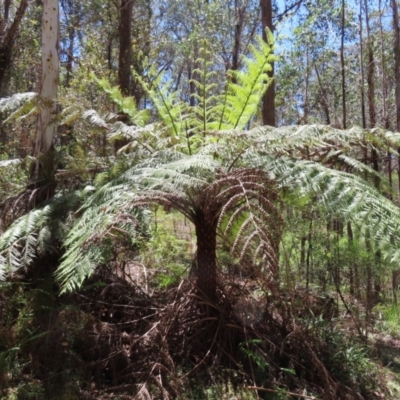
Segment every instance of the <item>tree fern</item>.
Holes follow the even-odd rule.
[[[251,249],[259,248],[257,260],[262,260],[266,269],[275,270],[277,265],[276,251],[279,234],[279,215],[275,203],[277,195],[271,181],[269,187],[263,185],[267,179],[264,172],[250,169],[239,169],[224,172],[224,166],[210,155],[202,154],[191,156],[174,151],[165,151],[154,154],[146,161],[133,167],[99,189],[89,200],[86,205],[86,210],[80,221],[71,231],[66,241],[68,248],[57,275],[62,284],[64,290],[70,290],[80,286],[84,278],[90,275],[102,259],[99,250],[91,251],[91,244],[104,237],[112,230],[118,215],[122,213],[133,216],[139,207],[153,203],[176,209],[192,221],[198,231],[207,232],[206,241],[210,234],[215,240],[217,231],[225,217],[229,219],[220,237],[225,237],[235,221],[240,220],[239,216],[244,215],[252,221],[252,230],[257,230],[257,235],[253,235],[243,228],[234,247],[243,256]],[[206,267],[203,263],[203,254],[198,250],[197,258],[200,269]],[[215,258],[215,253],[210,253],[210,259]],[[205,275],[216,272],[209,271]]]
[[[214,78],[206,49],[196,71],[194,107],[184,103],[164,74],[150,73],[146,79],[137,77],[151,99],[161,120],[148,126],[131,99],[125,98],[105,81],[97,81],[118,106],[118,110],[129,116],[132,126],[116,120],[117,113],[102,117],[92,110],[84,115],[95,125],[107,130],[111,138],[119,134],[130,139],[133,147],[145,149],[137,156],[129,155],[97,178],[98,188],[85,202],[80,211],[82,215],[69,231],[64,242],[66,251],[56,274],[63,291],[74,290],[101,264],[106,263],[114,241],[123,236],[137,242],[146,223],[148,204],[157,204],[176,209],[194,223],[197,238],[196,277],[199,290],[213,299],[216,294],[216,239],[228,241],[233,251],[241,261],[265,273],[271,281],[277,269],[277,251],[282,229],[282,222],[279,211],[280,194],[288,191],[315,203],[330,216],[336,216],[353,224],[359,235],[368,235],[373,247],[394,264],[400,260],[399,238],[400,210],[369,182],[370,177],[384,178],[362,161],[364,150],[395,154],[400,145],[400,134],[379,130],[363,130],[359,128],[341,130],[319,125],[274,128],[262,127],[246,130],[269,83],[268,73],[274,57],[271,49],[260,37],[251,50],[252,56],[244,59],[245,70],[229,73],[231,78],[222,94],[215,94]],[[20,219],[0,238],[1,275],[30,263],[38,253],[50,251],[55,232],[66,232],[64,223],[51,225],[56,213],[55,199]]]

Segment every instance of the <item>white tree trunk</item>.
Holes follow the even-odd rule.
[[[38,130],[37,130],[35,155],[45,154],[52,148],[55,129],[54,119],[56,107],[55,106],[59,81],[59,4],[58,0],[44,0],[43,5],[42,28],[42,64],[40,93],[42,108],[38,120]]]

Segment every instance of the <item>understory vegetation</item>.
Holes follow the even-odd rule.
[[[399,169],[400,133],[376,125],[347,128],[345,116],[341,125],[309,123],[276,127],[266,122],[266,96],[274,87],[274,65],[277,61],[273,32],[264,26],[259,37],[253,31],[241,59],[235,49],[235,62],[222,68],[213,43],[205,34],[196,36],[186,49],[176,49],[177,59],[195,47],[188,72],[182,66],[177,78],[173,67],[150,62],[151,51],[131,55],[133,40],[124,51],[121,34],[118,73],[113,68],[113,35],[109,36],[108,64],[96,53],[96,41],[90,37],[80,49],[89,58],[74,69],[74,30],[62,77],[66,79],[56,99],[59,75],[54,75],[52,90],[47,92],[45,66],[53,57],[43,56],[41,90],[9,93],[0,99],[0,173],[0,398],[7,400],[50,399],[190,400],[277,399],[365,400],[400,399],[400,309],[398,304],[400,248]],[[151,6],[145,2],[139,4],[144,32],[150,28]],[[66,10],[63,22],[76,15],[73,0],[61,2]],[[119,32],[127,30],[121,14]],[[343,2],[342,52],[345,30]],[[21,14],[29,4],[20,1]],[[119,8],[128,11],[129,0]],[[9,135],[15,131],[16,143]]]

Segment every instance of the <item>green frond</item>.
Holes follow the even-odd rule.
[[[286,154],[297,155],[293,152],[311,151],[314,150],[322,154],[334,150],[339,150],[342,152],[353,152],[367,148],[374,148],[390,150],[395,154],[400,143],[400,134],[395,134],[391,132],[382,130],[364,130],[359,127],[354,127],[346,130],[336,129],[326,125],[316,125],[291,126],[287,126],[276,128],[263,126],[255,128],[251,131],[252,137],[256,142],[256,145],[268,152],[282,155]]]
[[[0,278],[4,279],[7,275],[15,273],[19,269],[29,267],[34,261],[37,256],[53,252],[56,246],[54,244],[56,240],[64,239],[67,230],[64,223],[69,213],[73,212],[77,205],[86,197],[87,193],[84,189],[83,191],[57,195],[49,201],[42,207],[31,211],[14,222],[0,237]]]
[[[179,138],[184,132],[185,126],[184,121],[184,117],[186,113],[186,106],[180,99],[179,92],[172,90],[173,81],[166,80],[164,74],[160,73],[157,77],[154,69],[150,69],[149,78],[153,80],[149,83],[139,75],[133,71],[135,77],[140,83],[151,99],[160,117],[163,124],[167,127],[169,134]]]
[[[75,122],[82,118],[84,111],[82,106],[78,104],[73,104],[71,105],[67,105],[69,106],[63,108],[60,115],[60,124],[63,125],[71,125]]]
[[[215,121],[215,107],[219,100],[219,97],[216,93],[217,85],[216,80],[217,72],[212,70],[211,54],[207,47],[206,42],[200,50],[200,58],[196,60],[196,64],[200,66],[193,70],[193,75],[199,79],[192,79],[191,82],[194,86],[196,90],[192,95],[195,100],[195,106],[191,107],[189,116],[190,124],[190,131],[191,135],[199,135],[203,137],[207,134],[209,130],[214,128],[210,124]]]
[[[265,171],[259,169],[245,168],[239,168],[225,173],[215,185],[223,185],[218,193],[211,202],[222,202],[222,207],[219,217],[218,225],[221,231],[221,235],[226,241],[231,242],[231,252],[239,256],[239,260],[257,266],[267,274],[275,272],[278,266],[277,252],[282,226],[282,221],[278,208],[278,194],[275,189],[275,185],[268,177]]]
[[[33,92],[28,92],[26,93],[19,93],[15,94],[10,97],[0,99],[0,113],[5,113],[9,114],[7,118],[2,122],[9,122],[24,118],[34,113],[38,112],[40,106],[43,106],[43,102],[37,94]]]
[[[118,106],[119,111],[128,116],[131,123],[137,126],[143,126],[147,123],[149,115],[148,110],[138,110],[136,103],[133,97],[129,96],[124,96],[118,86],[111,86],[110,82],[106,78],[99,79],[93,74],[91,74],[92,79],[109,95],[111,100]]]
[[[295,160],[284,157],[277,158],[265,157],[262,167],[266,169],[271,177],[283,188],[294,192],[298,196],[303,196],[310,199],[325,211],[328,215],[338,217],[345,221],[351,221],[360,235],[365,235],[368,231],[376,249],[382,250],[382,255],[392,262],[399,262],[400,226],[400,209],[388,199],[382,195],[370,184],[361,178],[351,174],[329,168],[319,163],[302,160]],[[262,166],[257,162],[258,167]]]
[[[99,128],[108,129],[110,128],[109,124],[107,123],[105,119],[98,114],[97,111],[93,110],[88,110],[83,113],[82,117],[83,119],[87,119],[91,124]]]
[[[13,273],[20,268],[23,268],[29,266],[35,257],[36,253],[37,234],[39,230],[43,228],[44,224],[49,223],[49,207],[47,206],[42,209],[34,210],[17,220],[0,238],[0,251],[3,261],[0,265],[0,273],[3,277],[7,273]]]
[[[272,69],[271,64],[278,59],[273,54],[273,46],[263,41],[262,37],[258,37],[256,45],[250,45],[251,57],[243,57],[242,61],[245,66],[244,70],[234,71],[228,71],[232,79],[228,82],[226,92],[222,94],[220,104],[218,107],[218,117],[214,126],[214,130],[239,129],[244,129],[252,117],[256,114],[258,106],[271,81],[268,74]],[[272,35],[270,35],[271,42],[273,44]]]
[[[80,287],[85,279],[91,275],[98,266],[106,263],[109,259],[112,252],[113,238],[122,234],[128,236],[132,242],[140,236],[140,232],[146,224],[147,215],[145,211],[134,206],[135,195],[130,186],[122,184],[118,185],[112,185],[108,184],[90,198],[83,208],[83,215],[70,231],[64,243],[66,251],[56,273],[56,278],[60,282],[63,292],[72,291]]]
[[[0,168],[6,168],[11,166],[20,165],[22,162],[22,160],[18,159],[12,159],[8,160],[1,160],[0,163]]]

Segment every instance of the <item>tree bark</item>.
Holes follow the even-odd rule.
[[[341,40],[340,57],[341,67],[342,89],[342,123],[343,129],[347,129],[346,114],[346,94],[345,71],[344,49],[345,29],[345,0],[342,0],[341,24]]]
[[[375,98],[374,75],[375,60],[372,42],[371,32],[369,20],[368,6],[368,2],[369,1],[365,0],[365,14],[366,18],[367,38],[368,67],[367,81],[368,87],[368,101],[369,111],[370,127],[373,128],[376,126],[376,119]]]
[[[362,13],[362,0],[360,0],[360,4],[359,25],[359,29],[360,51],[360,61],[361,79],[360,77],[361,83],[360,87],[361,91],[361,108],[362,124],[362,128],[366,130],[366,123],[365,100],[365,96],[364,83],[365,79],[364,72],[363,47],[363,36]]]
[[[263,125],[276,126],[275,109],[275,84],[273,79],[263,97],[262,108]],[[261,10],[261,16],[263,33],[263,37],[264,41],[268,43],[268,39],[265,31],[267,27],[272,33],[274,31],[274,27],[272,21],[272,4],[271,0],[260,0]],[[271,79],[273,78],[274,74],[274,65],[275,64],[271,63],[272,70],[268,74]]]
[[[396,110],[396,128],[397,132],[400,132],[400,29],[399,24],[398,5],[396,0],[391,0],[391,2],[393,13],[393,50],[395,66],[395,88]],[[400,156],[398,159],[398,177],[400,178]],[[399,194],[400,192],[400,179],[399,180]]]
[[[42,25],[42,66],[40,92],[41,100],[46,104],[41,109],[38,119],[38,125],[36,139],[35,156],[42,156],[42,161],[41,165],[37,164],[34,176],[35,180],[44,175],[49,177],[53,172],[53,141],[55,130],[54,118],[56,109],[55,102],[57,95],[59,80],[59,0],[44,0],[43,6]]]
[[[395,67],[395,89],[396,111],[396,128],[397,132],[400,132],[400,29],[399,24],[398,5],[396,0],[391,0],[391,2],[393,13],[393,50]],[[398,282],[399,270],[395,270],[397,271],[393,271],[392,281],[393,289],[393,296],[397,304],[397,298]],[[400,202],[400,155],[398,159],[399,197],[398,202]],[[397,151],[400,152],[400,146]]]
[[[12,51],[19,27],[25,14],[25,12],[28,6],[28,0],[21,0],[13,21],[11,25],[7,28],[9,16],[9,10],[11,3],[9,0],[5,1],[3,18],[0,21],[0,93],[2,91],[6,74],[10,67],[12,59]]]
[[[132,58],[132,45],[131,41],[132,31],[133,0],[121,0],[119,26],[119,57],[118,80],[120,88],[123,94],[128,95],[130,94],[131,78],[131,72],[130,70]]]
[[[235,1],[236,21],[234,39],[234,46],[232,56],[232,63],[231,70],[238,70],[239,66],[240,53],[241,43],[241,37],[243,29],[244,20],[245,12],[245,5],[241,4],[240,6],[238,0]]]

